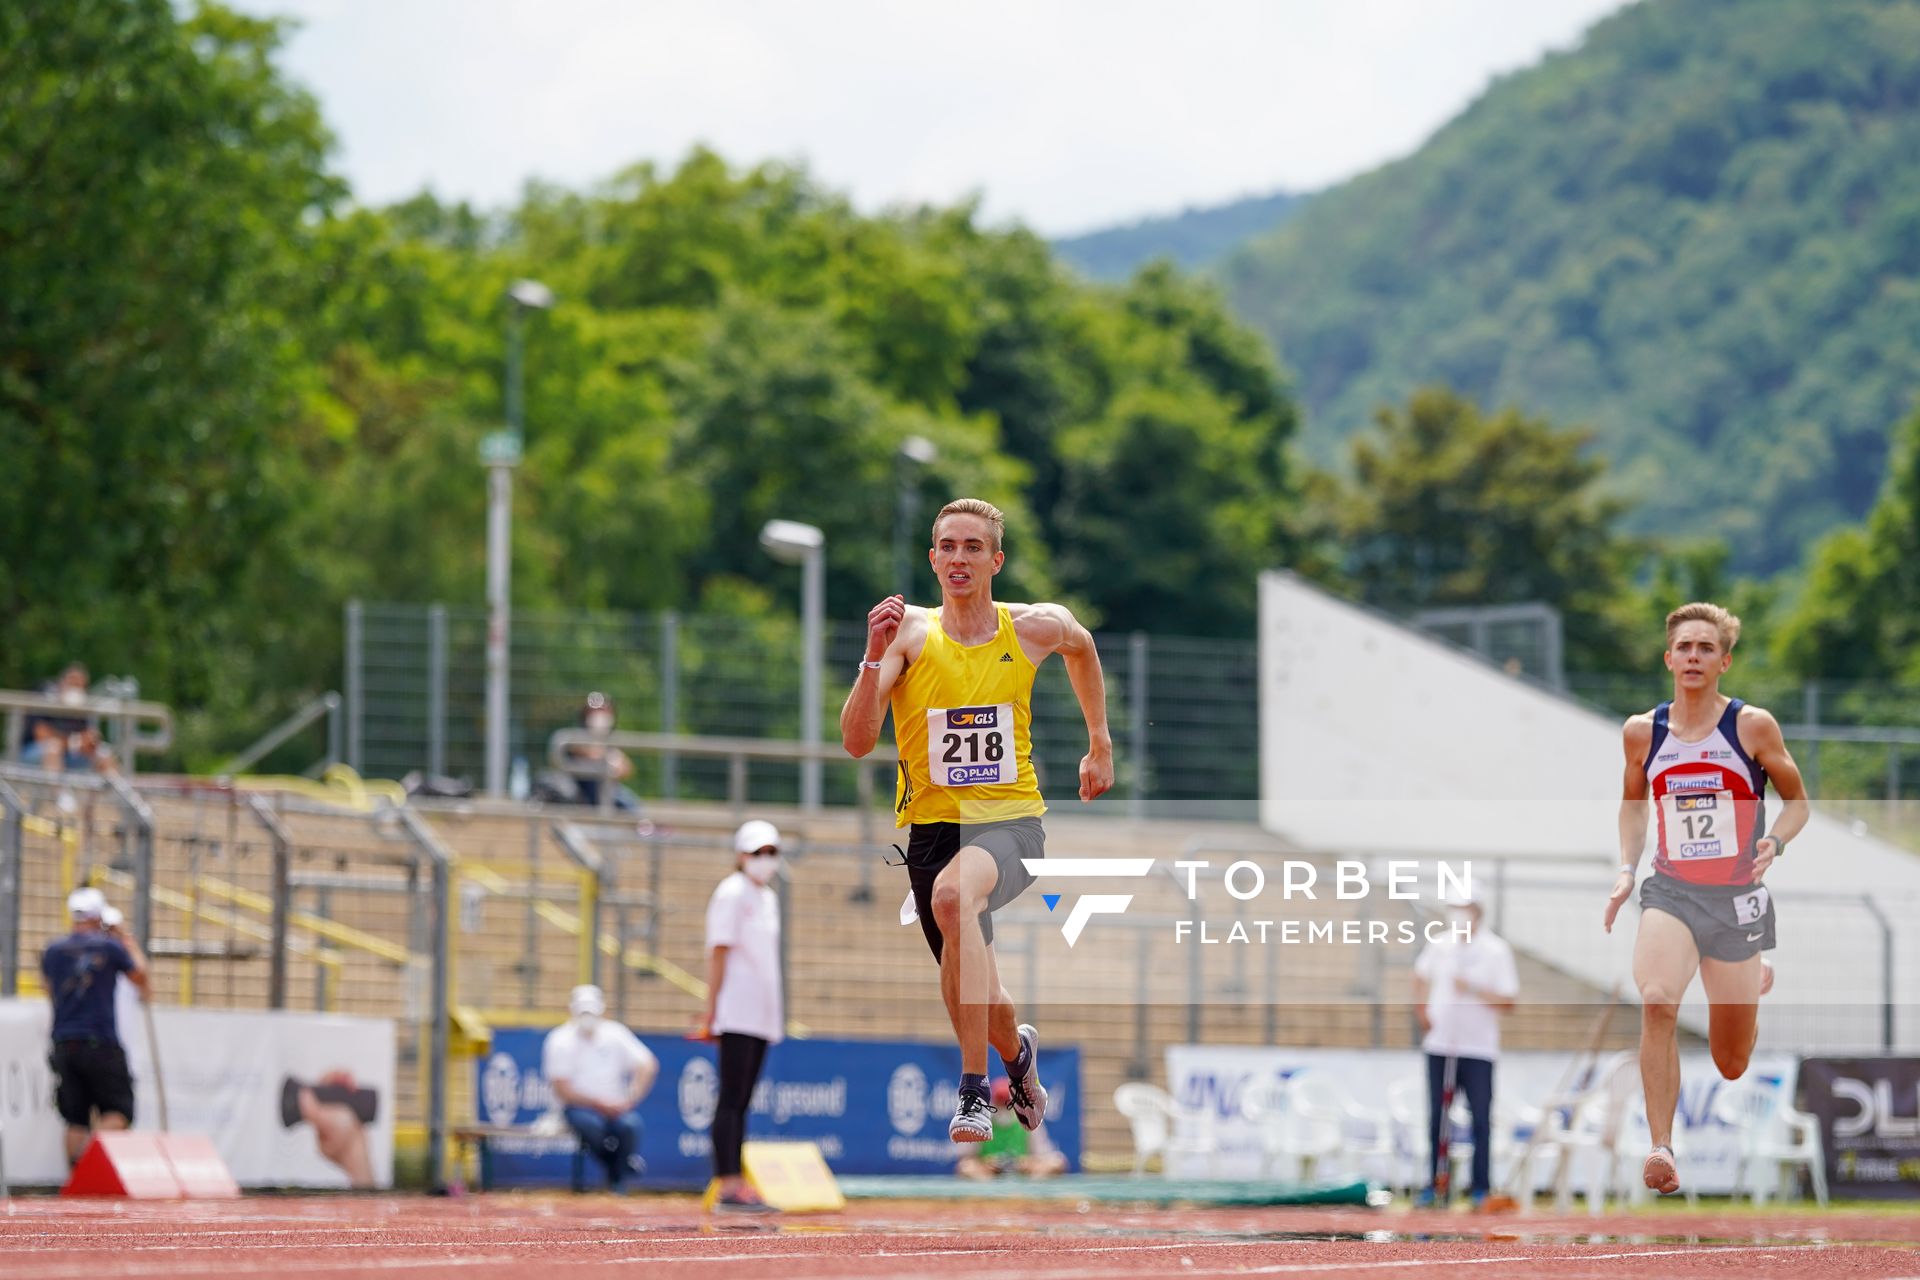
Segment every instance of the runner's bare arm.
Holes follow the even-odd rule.
[[[863,662],[880,662],[878,669],[862,665],[841,713],[840,722],[843,745],[848,754],[859,759],[870,753],[877,742],[887,710],[891,689],[905,666],[908,610],[901,595],[892,595],[875,605],[868,615],[868,636]]]
[[[1618,820],[1621,865],[1608,901],[1604,921],[1605,931],[1610,932],[1619,911],[1633,890],[1638,863],[1645,843],[1649,819],[1647,803],[1650,793],[1645,771],[1646,758],[1652,739],[1652,718],[1646,714],[1627,719],[1623,729],[1623,748],[1625,759],[1622,800]]]
[[[1083,714],[1089,737],[1089,751],[1081,762],[1079,796],[1086,803],[1112,788],[1114,777],[1111,737],[1107,721],[1103,672],[1093,637],[1063,605],[1039,604],[1031,607],[1037,623],[1037,638],[1044,638],[1062,657],[1071,684]]]
[[[1756,844],[1754,879],[1762,878],[1784,843],[1792,841],[1804,828],[1811,816],[1803,776],[1785,744],[1783,734],[1775,717],[1763,709],[1749,705],[1742,708],[1737,726],[1742,748],[1764,769],[1780,795],[1783,803],[1779,818],[1769,833]]]

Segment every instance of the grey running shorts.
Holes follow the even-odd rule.
[[[1728,886],[1695,885],[1657,872],[1641,884],[1640,903],[1643,911],[1656,909],[1676,917],[1690,928],[1700,957],[1736,963],[1775,946],[1775,912],[1770,893],[1764,885]]]
[[[912,824],[906,853],[907,867],[920,925],[936,961],[941,957],[943,939],[930,907],[934,881],[962,847],[977,846],[991,853],[999,869],[998,880],[979,919],[986,942],[990,945],[994,938],[991,913],[1013,901],[1033,883],[1034,877],[1026,871],[1021,860],[1044,858],[1044,831],[1039,817],[1025,817],[994,822],[978,823],[941,822]]]

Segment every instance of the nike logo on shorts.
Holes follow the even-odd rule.
[[[1745,940],[1749,942],[1753,942],[1761,940],[1763,933],[1753,933],[1747,935]]]

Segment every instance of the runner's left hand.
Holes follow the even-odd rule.
[[[1764,836],[1755,844],[1755,859],[1753,867],[1753,880],[1756,884],[1761,881],[1775,859],[1779,848],[1777,840],[1771,836]]]

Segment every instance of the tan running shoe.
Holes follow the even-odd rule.
[[[1662,1195],[1674,1194],[1680,1187],[1676,1160],[1670,1146],[1658,1145],[1652,1149],[1643,1166],[1643,1179],[1646,1186]]]

